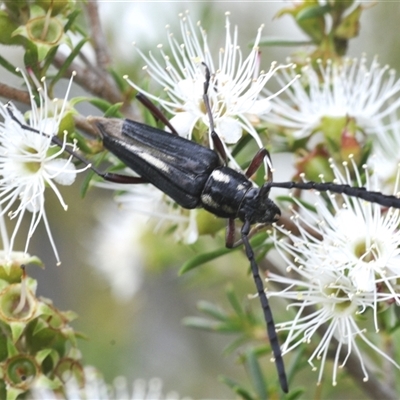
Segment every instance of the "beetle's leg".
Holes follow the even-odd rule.
[[[221,157],[225,164],[227,164],[227,157],[225,149],[221,140],[217,133],[215,132],[214,123],[208,93],[209,86],[211,78],[210,71],[207,65],[203,62],[205,69],[205,77],[204,88],[203,99],[204,103],[207,113],[209,121],[210,127],[211,138],[214,144],[214,147]]]
[[[227,221],[226,234],[225,241],[226,239],[226,247],[228,248],[232,248],[237,247],[240,243],[242,241],[235,242],[235,222],[233,218],[229,218]]]
[[[139,184],[148,183],[148,181],[141,177],[135,177],[127,175],[118,174],[105,172],[106,173],[101,173],[94,171],[97,174],[105,180],[111,182],[125,184]],[[93,170],[92,166],[91,169]]]
[[[250,262],[252,273],[262,307],[267,328],[268,336],[273,353],[281,387],[284,392],[288,393],[288,384],[283,360],[278,338],[276,331],[274,322],[268,299],[266,295],[263,283],[259,273],[259,269],[255,259],[253,250],[249,242],[248,236],[250,229],[250,221],[245,221],[241,231],[242,240],[245,246],[246,254],[247,257]]]
[[[226,234],[225,239],[225,244],[227,248],[235,248],[243,244],[243,240],[239,239],[235,241],[235,235],[236,231],[235,226],[235,220],[231,218],[227,220]],[[267,224],[258,224],[254,226],[253,226],[247,236],[250,238],[252,237],[259,232],[264,229]]]
[[[245,174],[247,176],[246,177],[250,178],[258,169],[263,162],[265,157],[269,158],[268,159],[268,166],[269,166],[267,174],[267,182],[273,182],[272,165],[270,155],[267,149],[263,148],[261,148],[256,154],[250,164]]]
[[[160,120],[163,124],[169,128],[172,134],[179,136],[178,132],[175,129],[170,122],[166,117],[154,103],[146,96],[142,93],[139,92],[136,96],[137,100],[139,100],[150,112],[156,120]]]

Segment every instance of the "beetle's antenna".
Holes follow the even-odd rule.
[[[391,207],[400,209],[400,198],[394,195],[386,195],[380,192],[372,191],[367,190],[365,187],[354,187],[347,184],[337,184],[330,182],[316,182],[310,181],[308,182],[268,182],[263,186],[268,186],[268,188],[275,187],[288,189],[315,190],[327,192],[328,191],[340,194],[346,194],[347,196],[359,198],[369,202],[378,204],[385,207]]]
[[[203,99],[209,121],[211,138],[218,153],[221,157],[225,164],[227,164],[227,155],[223,145],[220,138],[216,132],[215,133],[214,122],[208,92],[211,76],[210,71],[207,65],[203,61],[202,64],[205,68],[205,77],[204,88]]]
[[[264,318],[266,322],[268,336],[273,353],[276,367],[280,383],[282,389],[286,394],[288,391],[288,384],[281,350],[276,331],[272,313],[267,296],[265,292],[262,280],[259,273],[259,269],[254,257],[254,253],[249,241],[248,237],[250,229],[250,222],[246,219],[241,231],[242,242],[244,243],[247,257],[250,262],[253,277],[264,314]]]

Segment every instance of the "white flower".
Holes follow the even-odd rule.
[[[60,107],[56,98],[52,103],[48,98],[45,84],[43,79],[43,89],[38,90],[40,107],[36,106],[32,92],[27,80],[24,75],[31,98],[31,109],[27,123],[22,114],[10,103],[6,105],[0,103],[0,114],[4,121],[0,123],[0,209],[1,215],[8,215],[12,219],[16,219],[15,227],[10,240],[8,251],[12,251],[15,239],[24,216],[27,212],[31,214],[31,220],[26,240],[25,251],[27,251],[30,239],[39,223],[43,219],[54,253],[59,263],[59,258],[46,215],[44,204],[46,188],[51,188],[56,195],[65,211],[67,207],[56,185],[70,185],[74,182],[77,171],[71,161],[71,157],[64,158],[64,150],[67,145],[65,135],[60,148],[52,144],[52,136],[57,134],[61,120],[64,115],[68,95],[72,81],[71,79],[65,98]]]
[[[335,385],[340,352],[345,344],[347,355],[341,362],[345,364],[350,353],[355,352],[360,362],[365,378],[369,379],[357,340],[359,338],[400,369],[400,366],[392,360],[367,337],[367,331],[358,326],[358,315],[372,311],[375,331],[379,332],[378,312],[393,303],[400,304],[400,287],[398,283],[400,276],[400,230],[400,209],[384,209],[380,206],[363,200],[346,196],[334,196],[329,194],[328,205],[319,197],[314,205],[315,212],[304,207],[298,200],[293,199],[300,211],[293,210],[293,220],[300,232],[297,236],[277,225],[273,237],[274,242],[278,251],[287,264],[287,271],[296,273],[301,279],[294,279],[271,274],[270,281],[288,285],[286,289],[279,292],[268,292],[269,296],[279,296],[297,301],[290,306],[299,309],[293,320],[282,324],[277,324],[277,328],[290,332],[282,348],[284,354],[305,342],[309,342],[318,329],[324,324],[329,326],[309,360],[312,365],[315,357],[321,360],[318,382],[321,380],[330,340],[334,337],[339,341],[334,362],[333,381]],[[331,165],[336,178],[335,183],[344,184],[352,184],[348,163],[343,163],[343,174],[335,165]],[[366,182],[365,187],[369,190],[378,190],[377,183],[365,168]],[[351,164],[359,186],[361,186],[361,179],[356,170],[355,162],[351,158]],[[305,310],[310,305],[316,309],[310,313]]]
[[[113,202],[106,205],[101,205],[101,210],[97,215],[99,216],[97,224],[89,240],[86,244],[90,251],[87,262],[104,275],[106,280],[110,286],[112,294],[118,301],[123,302],[129,301],[141,287],[143,278],[143,248],[140,238],[144,223],[144,217],[135,213],[126,213],[125,210],[117,209],[116,204]]]
[[[365,313],[374,304],[375,300],[373,293],[364,293],[357,291],[351,280],[333,266],[329,268],[325,266],[318,269],[309,268],[305,265],[300,266],[290,264],[290,268],[296,271],[303,279],[291,279],[274,274],[270,274],[269,281],[288,285],[288,288],[279,292],[269,293],[270,296],[289,299],[294,301],[288,308],[297,308],[297,314],[291,321],[276,324],[277,331],[287,331],[287,337],[285,342],[282,346],[282,354],[285,354],[302,344],[311,342],[314,335],[321,328],[326,328],[321,338],[316,339],[317,346],[310,356],[308,361],[315,371],[317,368],[314,363],[315,359],[320,361],[320,369],[317,383],[320,383],[323,375],[325,363],[333,336],[339,343],[335,350],[332,383],[336,386],[338,369],[345,365],[351,353],[355,353],[359,360],[364,376],[364,380],[368,380],[368,373],[357,340],[361,339],[365,344],[373,349],[399,369],[400,366],[388,356],[367,337],[367,331],[359,326],[357,322],[359,315]],[[340,360],[341,351],[347,352],[345,358]],[[313,307],[312,311],[307,312],[307,307]],[[298,255],[305,248],[300,247]]]
[[[186,210],[178,206],[163,193],[160,190],[149,184],[131,185],[127,185],[110,182],[98,182],[96,186],[116,191],[115,200],[123,209],[148,216],[148,220],[154,224],[154,230],[158,231],[162,229],[174,228],[173,233],[175,240],[190,244],[196,242],[199,234],[197,227],[196,216],[197,212],[196,209],[190,210]]]
[[[128,384],[125,378],[119,377],[114,380],[113,385],[107,385],[97,370],[92,367],[85,367],[84,373],[85,377],[85,383],[82,388],[74,379],[69,379],[63,388],[65,394],[60,398],[60,393],[54,392],[49,388],[37,385],[30,394],[32,400],[58,400],[62,398],[68,400],[110,400],[121,399],[144,400],[179,400],[181,397],[175,392],[163,394],[162,388],[163,384],[161,380],[157,378],[150,379],[148,382],[140,379],[134,381],[132,387],[132,391],[128,388]],[[184,399],[190,400],[188,397]]]
[[[386,135],[389,114],[400,107],[400,80],[395,81],[395,72],[387,66],[381,67],[375,57],[369,68],[366,64],[366,58],[358,59],[344,59],[342,65],[329,60],[324,67],[320,61],[318,70],[314,70],[310,64],[302,68],[302,78],[294,82],[286,92],[288,99],[276,97],[271,100],[272,110],[264,116],[265,120],[279,127],[287,129],[297,138],[305,137],[322,130],[321,125],[323,118],[354,118],[359,131],[363,134],[369,134],[381,137]],[[279,74],[274,74],[280,85],[284,85],[293,80],[294,72],[290,70],[281,70]]]
[[[167,98],[163,99],[143,90],[137,83],[127,80],[133,87],[157,102],[173,116],[171,122],[180,135],[190,139],[195,128],[200,123],[208,129],[210,124],[203,100],[205,76],[203,62],[211,71],[211,80],[208,92],[212,114],[216,130],[222,141],[229,144],[238,142],[244,130],[252,135],[259,147],[263,146],[258,134],[253,126],[253,122],[258,122],[260,115],[266,113],[270,108],[270,100],[276,93],[266,98],[260,98],[260,93],[267,82],[276,71],[285,67],[272,64],[269,72],[259,71],[260,58],[258,45],[261,36],[262,26],[258,31],[254,46],[247,58],[243,58],[238,42],[238,32],[236,26],[232,36],[229,18],[229,13],[226,13],[226,33],[224,46],[220,50],[217,65],[213,60],[208,44],[206,31],[198,23],[197,28],[200,33],[200,38],[196,33],[196,29],[187,15],[181,15],[181,28],[182,44],[176,40],[172,33],[168,32],[170,55],[166,53],[160,44],[159,49],[162,62],[150,53],[148,57],[138,49],[139,53],[147,64],[145,69],[154,80],[163,87]],[[214,146],[210,139],[210,147]]]

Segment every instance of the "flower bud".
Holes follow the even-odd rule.
[[[330,166],[329,157],[328,153],[321,147],[317,147],[315,150],[305,156],[296,163],[296,166],[299,174],[304,173],[307,180],[319,182],[321,180],[320,176],[323,175],[325,181],[332,181],[334,177],[332,170]]]
[[[325,116],[321,118],[320,130],[323,132],[324,137],[328,143],[331,153],[339,151],[340,147],[340,142],[342,133],[348,121],[348,116],[333,117],[335,116]]]
[[[358,165],[360,161],[362,154],[362,146],[357,139],[355,135],[355,132],[350,129],[346,128],[343,130],[341,138],[340,155],[342,160],[347,160],[351,154],[354,159]]]

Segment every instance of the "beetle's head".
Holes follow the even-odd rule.
[[[278,221],[281,215],[281,212],[279,208],[269,197],[270,187],[265,185],[260,188],[251,188],[246,194],[240,209],[239,216],[243,221],[248,220],[251,224],[260,223],[269,225]]]

